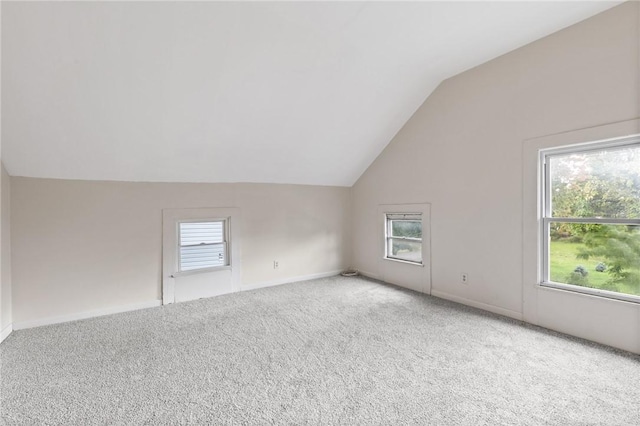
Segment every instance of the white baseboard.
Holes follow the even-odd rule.
[[[431,296],[452,301],[458,303],[487,311],[519,320],[523,321],[523,315],[519,312],[510,310],[480,302],[475,301],[433,289],[431,289]],[[366,271],[359,270],[360,275],[377,280],[381,280],[380,275]]]
[[[309,280],[329,277],[334,276],[339,274],[344,270],[336,270],[327,272],[308,275],[292,277],[288,278],[273,280],[250,284],[240,286],[240,291],[245,291],[252,290],[279,285],[301,281],[305,281]]]
[[[13,323],[13,329],[18,330],[67,322],[91,318],[131,311],[155,307],[161,306],[162,302],[160,299],[146,302],[103,309],[92,311],[88,311],[67,315],[60,316]]]
[[[11,333],[13,330],[12,324],[10,324],[4,328],[0,333],[0,343],[6,339]]]
[[[448,300],[469,306],[477,308],[494,313],[512,318],[518,320],[523,320],[523,316],[522,313],[475,301],[457,296],[444,292],[432,289],[431,294],[432,296]]]

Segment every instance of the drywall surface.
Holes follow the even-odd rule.
[[[12,314],[12,307],[10,259],[10,237],[9,232],[10,216],[9,212],[10,186],[10,179],[0,159],[0,263],[0,343],[11,332]],[[2,119],[1,106],[0,104],[0,153],[1,151]],[[0,5],[0,28],[1,26],[2,7]],[[0,68],[0,99],[1,97],[1,75],[2,73]],[[0,53],[1,51],[1,42],[0,44]]]
[[[615,2],[328,2],[158,1],[2,2],[4,17],[2,37],[3,50],[5,162],[11,175],[69,179],[174,182],[256,182],[351,186],[438,83],[445,78],[615,5]]]
[[[0,296],[0,332],[7,329],[12,323],[12,301],[11,253],[10,212],[10,178],[3,165],[0,164],[0,189],[1,193],[0,206]]]
[[[240,209],[242,225],[242,287],[268,285],[298,278],[339,271],[348,265],[349,188],[266,184],[227,184],[137,183],[60,180],[11,177],[12,190],[13,304],[14,326],[88,312],[112,310],[128,306],[139,306],[161,299],[162,251],[162,210],[169,208],[196,208],[235,207]],[[278,260],[279,268],[274,271],[273,260]]]
[[[523,208],[535,211],[537,192],[523,186],[524,163],[523,152],[526,141],[540,137],[637,119],[640,114],[639,69],[640,37],[640,3],[628,2],[443,82],[419,109],[352,188],[353,266],[372,276],[379,276],[377,250],[383,239],[383,229],[377,225],[376,212],[379,205],[429,202],[431,206],[432,294],[480,307],[640,353],[640,305],[589,299],[588,306],[583,303],[584,296],[546,291],[523,313],[523,299],[534,297],[525,288],[536,287],[537,275],[523,268],[523,247],[538,235],[523,220]],[[469,284],[461,283],[461,273],[468,274]],[[598,315],[592,315],[594,306],[598,306]]]

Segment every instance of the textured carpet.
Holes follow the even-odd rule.
[[[5,424],[96,425],[117,424],[290,424],[581,425],[640,425],[640,357],[572,338],[442,300],[359,278],[338,277],[291,284],[168,306],[15,332],[0,347],[0,414]]]

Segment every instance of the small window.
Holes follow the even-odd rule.
[[[543,285],[625,300],[640,301],[640,138],[636,137],[612,143],[588,144],[542,151],[541,158],[544,179],[542,197]]]
[[[405,261],[418,264],[422,264],[422,213],[395,213],[393,214],[386,214],[386,223],[385,234],[386,240],[385,259]]]
[[[179,222],[179,271],[189,271],[226,266],[229,266],[227,240],[227,220],[216,220],[214,221],[184,222]]]

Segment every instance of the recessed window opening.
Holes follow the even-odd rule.
[[[201,221],[180,222],[178,227],[179,237],[179,266],[178,270],[182,272],[228,266],[229,264],[228,247],[228,219]]]
[[[640,302],[640,137],[636,136],[612,142],[593,143],[541,151],[542,177],[542,238],[543,244],[542,285],[630,301]]]
[[[385,246],[385,259],[403,261],[418,264],[422,264],[422,213],[394,213],[385,215],[385,238],[386,242]]]

